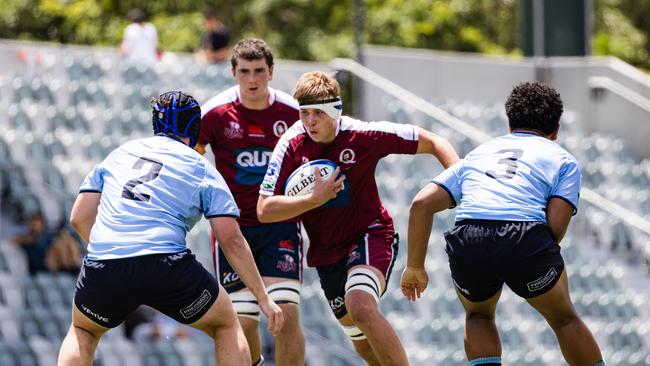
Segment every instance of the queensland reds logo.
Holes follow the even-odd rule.
[[[285,133],[288,128],[286,122],[282,120],[277,120],[273,125],[273,131],[276,137],[280,137]]]
[[[224,133],[226,137],[231,139],[238,138],[240,139],[243,138],[243,131],[238,123],[234,121],[230,121],[229,123],[229,127],[224,128]]]
[[[295,272],[297,268],[297,265],[294,260],[290,255],[286,254],[283,255],[283,260],[277,261],[276,266],[276,268],[281,270],[283,272]]]
[[[352,164],[356,162],[355,159],[355,152],[351,149],[347,148],[343,150],[342,150],[339,156],[339,160],[341,163],[348,164]]]

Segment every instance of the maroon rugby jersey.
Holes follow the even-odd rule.
[[[241,211],[239,220],[240,226],[253,226],[260,225],[256,213],[259,186],[264,177],[271,154],[280,137],[293,123],[299,119],[298,104],[292,97],[285,93],[270,88],[270,107],[264,110],[252,110],[244,107],[239,96],[239,86],[234,86],[212,98],[202,106],[202,121],[198,142],[204,145],[209,144],[215,156],[216,167],[223,176]]]
[[[367,230],[368,226],[376,220],[386,225],[392,225],[392,221],[380,200],[374,174],[378,160],[392,153],[415,154],[418,146],[418,128],[412,125],[384,122],[364,122],[343,116],[339,120],[335,138],[330,144],[318,144],[309,137],[302,123],[298,121],[282,137],[273,151],[273,155],[259,193],[265,195],[283,195],[286,180],[295,169],[306,162],[318,159],[326,159],[334,161],[345,175],[344,190],[339,193],[335,199],[318,208],[304,213],[301,218],[310,240],[310,245],[307,256],[308,266],[320,266],[334,263],[348,253],[351,242]]]

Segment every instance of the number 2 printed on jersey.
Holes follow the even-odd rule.
[[[157,178],[164,164],[154,159],[145,157],[140,157],[133,166],[133,169],[139,170],[147,163],[151,164],[149,171],[145,175],[128,181],[123,188],[122,197],[123,198],[139,201],[149,202],[151,198],[149,194],[135,192],[134,190],[136,186],[153,180]]]

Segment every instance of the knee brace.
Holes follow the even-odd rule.
[[[293,281],[285,281],[283,282],[275,283],[267,287],[267,290],[271,299],[277,304],[291,304],[300,305],[300,283]]]
[[[362,331],[356,326],[354,325],[350,326],[346,326],[342,325],[342,327],[346,335],[353,341],[358,341],[366,339],[366,337]]]
[[[238,316],[248,317],[255,320],[259,322],[260,318],[260,308],[257,301],[255,297],[250,291],[244,290],[245,291],[240,291],[229,294],[234,308]]]
[[[348,272],[345,288],[346,294],[353,290],[358,290],[363,291],[371,295],[375,300],[378,303],[381,296],[381,282],[375,273],[369,269],[365,268],[358,268]]]

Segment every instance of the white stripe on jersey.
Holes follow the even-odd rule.
[[[274,195],[276,185],[285,155],[290,145],[290,141],[300,134],[306,133],[304,126],[298,121],[283,134],[274,149],[273,153],[269,162],[269,166],[275,164],[276,170],[274,175],[269,175],[270,169],[268,169],[263,181],[259,193],[267,196]],[[264,188],[265,185],[269,188]]]
[[[235,102],[241,99],[240,96],[240,88],[238,84],[213,97],[204,104],[201,109],[201,117],[205,116],[210,110],[223,105]],[[294,99],[287,93],[268,87],[269,93],[269,105],[272,105],[276,101],[286,105],[296,110],[299,110],[299,106],[296,100]]]
[[[409,124],[401,124],[387,121],[367,122],[355,119],[345,116],[341,117],[340,130],[347,131],[374,131],[383,132],[391,134],[395,134],[399,137],[405,140],[415,141],[418,140],[418,128]]]
[[[239,87],[240,86],[236,85],[218,94],[207,101],[201,108],[201,118],[203,118],[208,112],[217,107],[227,104],[235,102],[238,100],[239,91]]]
[[[269,87],[271,94],[275,96],[275,100],[292,108],[296,110],[299,110],[299,105],[298,103],[293,97],[286,93],[282,91],[274,89]]]

